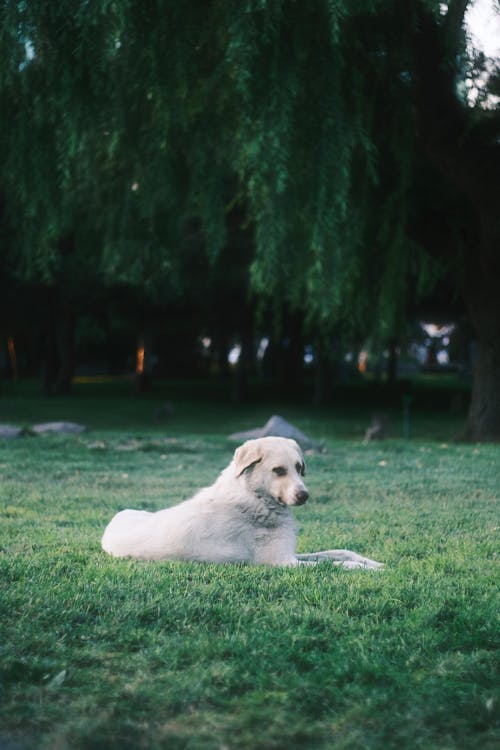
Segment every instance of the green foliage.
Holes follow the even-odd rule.
[[[0,9],[0,103],[5,124],[0,133],[1,182],[6,198],[10,251],[24,277],[67,280],[75,276],[59,243],[69,235],[79,264],[100,278],[137,284],[158,295],[170,294],[186,277],[183,263],[191,221],[200,221],[203,239],[198,246],[214,263],[226,241],[226,211],[236,198],[244,207],[256,235],[251,275],[254,291],[265,301],[279,300],[304,313],[308,325],[326,332],[340,325],[364,333],[377,322],[383,333],[391,332],[401,312],[410,279],[426,277],[427,266],[415,262],[414,248],[407,238],[408,191],[413,169],[413,141],[408,68],[412,15],[401,3],[330,1],[312,3],[251,1],[244,4],[229,2],[106,2],[11,0]]]
[[[292,748],[393,750],[402,747],[494,750],[498,743],[498,598],[495,562],[498,520],[498,446],[447,445],[435,438],[364,445],[358,439],[335,439],[338,421],[295,411],[296,424],[327,444],[328,452],[307,457],[311,501],[296,513],[300,526],[300,550],[348,546],[387,562],[384,572],[344,571],[329,565],[288,570],[234,565],[143,563],[111,559],[100,550],[99,537],[112,514],[124,506],[156,509],[174,503],[210,481],[229,460],[232,448],[225,438],[239,420],[253,424],[251,411],[222,410],[212,404],[180,404],[170,426],[171,439],[127,398],[95,399],[82,396],[61,402],[67,414],[86,413],[89,422],[102,428],[77,437],[28,438],[0,445],[0,523],[1,741],[29,748],[192,748],[210,750],[226,745],[238,750]],[[47,403],[18,397],[9,401],[10,419],[46,417]],[[443,434],[448,425],[435,423],[431,435]],[[345,433],[358,431],[352,419]],[[126,423],[127,434],[115,430]]]

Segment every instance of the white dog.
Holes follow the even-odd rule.
[[[302,479],[305,473],[304,461],[298,444],[293,440],[276,437],[266,437],[248,441],[236,450],[232,461],[212,486],[202,489],[192,498],[173,507],[155,512],[124,510],[115,515],[105,530],[102,540],[102,548],[115,557],[130,557],[147,560],[189,560],[221,563],[240,562],[286,566],[301,564],[313,564],[326,560],[351,568],[382,568],[381,564],[346,550],[331,550],[306,554],[295,554],[297,529],[289,506],[303,505],[308,500],[308,491]]]

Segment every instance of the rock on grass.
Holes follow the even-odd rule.
[[[304,451],[310,450],[315,451],[322,451],[321,446],[300,430],[279,415],[273,415],[263,427],[241,432],[234,433],[229,436],[229,440],[242,441],[263,437],[274,436],[287,438],[296,440]]]
[[[35,434],[41,434],[54,432],[56,433],[75,434],[79,434],[87,430],[86,426],[72,422],[60,421],[56,421],[54,422],[50,422],[38,424],[32,427],[32,432]]]
[[[24,433],[24,429],[22,428],[6,424],[0,424],[0,439],[9,440],[15,439],[21,437]]]

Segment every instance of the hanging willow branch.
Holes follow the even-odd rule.
[[[324,0],[313,3],[215,0],[209,3],[129,0],[125,3],[28,0],[4,3],[0,9],[1,105],[8,127],[1,129],[2,179],[10,220],[17,229],[11,247],[23,275],[51,279],[60,272],[59,238],[71,231],[77,254],[105,276],[143,285],[178,280],[186,245],[186,227],[200,222],[204,250],[214,264],[226,242],[226,212],[235,200],[245,207],[247,220],[254,228],[255,249],[251,272],[252,289],[264,300],[277,300],[301,311],[310,326],[370,326],[380,299],[391,300],[393,284],[404,294],[410,251],[405,239],[407,188],[412,149],[409,109],[407,35],[412,31],[401,2]],[[386,267],[397,255],[399,273],[386,273]],[[395,164],[400,171],[399,185],[394,180]],[[376,275],[367,282],[366,266]]]

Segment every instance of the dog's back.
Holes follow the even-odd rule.
[[[260,560],[262,547],[269,547],[269,541],[279,548],[279,558],[283,558],[283,547],[289,548],[292,558],[295,546],[295,525],[289,513],[284,514],[267,529],[255,521],[260,509],[252,507],[256,499],[250,492],[246,498],[214,495],[214,488],[206,488],[191,499],[176,506],[153,513],[145,511],[125,510],[116,514],[105,529],[101,543],[104,550],[115,557],[129,557],[152,560],[190,560],[214,562],[259,562],[268,560]]]
[[[157,513],[127,509],[116,514],[107,526],[101,540],[102,549],[116,557],[124,557],[131,556],[139,558],[146,558],[145,551],[151,547],[151,538],[154,531],[154,518]]]

